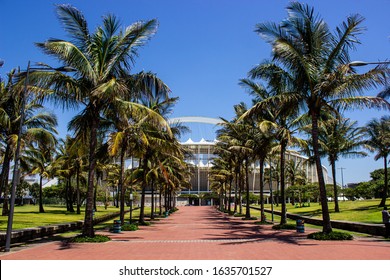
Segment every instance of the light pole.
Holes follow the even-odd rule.
[[[348,65],[353,67],[358,66],[364,66],[372,64],[377,65],[386,64],[384,65],[390,64],[390,61],[385,61],[373,62],[357,61],[353,61],[349,63],[348,64]]]
[[[343,170],[347,169],[342,167],[341,168],[337,168],[341,170],[341,174],[342,188],[344,188],[343,172]]]
[[[343,170],[347,169],[342,167],[341,168],[337,168],[341,170],[341,179],[342,183],[340,184],[342,184],[343,194],[343,199],[345,199],[344,192],[344,183],[343,174]]]
[[[17,142],[14,159],[14,165],[12,181],[11,192],[10,209],[7,226],[6,237],[5,252],[9,252],[10,250],[12,230],[14,211],[15,198],[16,188],[18,182],[20,169],[19,171],[20,150],[22,131],[24,123],[25,111],[26,99],[28,94],[29,76],[31,71],[52,71],[71,72],[75,69],[68,67],[52,68],[48,66],[37,68],[30,67],[30,62],[29,60],[26,72],[17,73],[20,75],[23,73],[25,73],[24,89],[21,98],[21,106],[18,135]]]

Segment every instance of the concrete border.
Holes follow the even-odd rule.
[[[55,234],[82,229],[85,221],[80,221],[44,226],[23,229],[17,230],[13,230],[11,236],[11,243],[17,243],[30,241],[36,239],[54,235]],[[119,211],[114,213],[95,218],[93,224],[95,225],[101,223],[119,216],[120,215]],[[5,246],[6,237],[6,233],[1,232],[0,235],[0,246]],[[129,213],[129,210],[126,210],[125,213]],[[136,207],[133,211],[138,209]]]
[[[385,229],[384,225],[380,224],[372,224],[355,222],[345,221],[338,221],[332,220],[331,223],[332,228],[335,228],[345,230],[362,233],[369,234],[377,236],[385,236]],[[287,213],[287,218],[295,220],[300,219],[304,220],[305,223],[315,225],[322,226],[322,219],[314,218],[308,216],[304,216],[295,214]],[[273,210],[274,214],[280,216],[282,212]],[[265,209],[265,212],[272,213],[272,211],[268,209]],[[260,208],[254,207],[250,208],[260,211]]]

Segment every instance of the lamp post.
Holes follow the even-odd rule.
[[[348,64],[348,65],[353,67],[358,66],[364,66],[372,64],[377,65],[386,64],[384,65],[389,64],[390,64],[390,61],[385,61],[373,62],[357,61],[353,61],[349,63]]]
[[[341,170],[341,176],[342,186],[342,190],[344,187],[344,181],[343,174],[343,170],[347,169],[342,167],[341,168],[337,168]]]
[[[345,200],[344,189],[344,183],[343,170],[347,169],[342,167],[337,169],[340,169],[341,173],[341,185],[342,185],[341,187],[343,191],[343,200]]]
[[[12,230],[14,211],[15,198],[16,188],[18,182],[20,169],[19,171],[20,150],[22,131],[24,123],[26,99],[28,95],[29,76],[32,71],[53,71],[70,72],[75,71],[74,69],[69,67],[65,67],[53,68],[46,65],[42,67],[34,68],[36,67],[30,67],[30,62],[29,60],[26,72],[17,73],[20,75],[23,73],[25,73],[24,89],[21,98],[21,106],[18,135],[17,142],[14,159],[14,165],[12,181],[11,192],[10,205],[10,209],[7,226],[6,237],[5,252],[9,252],[10,250]]]
[[[131,225],[132,221],[132,210],[133,198],[133,194],[131,191],[129,199],[130,203],[130,222],[129,222]]]

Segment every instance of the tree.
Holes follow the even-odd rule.
[[[36,143],[31,143],[30,148],[26,151],[26,155],[24,160],[29,164],[31,174],[39,174],[39,213],[44,213],[43,202],[43,192],[42,188],[43,184],[43,178],[49,179],[53,175],[51,171],[51,167],[50,165],[54,158],[53,157],[57,141],[54,134],[47,132],[42,134],[42,136],[37,139]]]
[[[254,154],[254,135],[256,132],[253,119],[240,119],[243,114],[247,111],[247,107],[243,102],[234,106],[236,117],[230,122],[224,119],[222,125],[224,128],[218,131],[218,140],[226,142],[228,146],[228,150],[236,155],[237,159],[236,168],[235,172],[238,176],[236,182],[238,181],[239,185],[238,188],[239,192],[240,214],[241,212],[241,189],[244,189],[246,194],[246,211],[245,216],[248,220],[250,218],[249,183],[249,168],[255,157]]]
[[[104,17],[102,26],[97,27],[94,33],[90,33],[86,19],[80,11],[69,5],[57,5],[57,12],[58,18],[70,36],[71,40],[50,39],[43,43],[38,43],[37,46],[47,54],[52,56],[68,67],[72,67],[76,72],[70,76],[58,72],[46,73],[34,73],[31,78],[38,88],[51,89],[52,94],[45,96],[49,99],[61,104],[65,107],[83,105],[82,111],[70,122],[69,126],[75,133],[77,138],[88,144],[88,175],[86,207],[83,231],[84,236],[94,237],[93,220],[93,208],[94,186],[96,163],[96,152],[99,129],[106,127],[108,116],[113,116],[117,112],[128,110],[140,110],[146,113],[156,121],[164,121],[158,115],[134,102],[134,93],[131,87],[133,83],[129,78],[135,58],[138,54],[137,49],[146,43],[157,30],[157,20],[142,21],[137,22],[120,31],[120,23],[114,15],[108,15]]]
[[[249,80],[242,80],[242,84],[250,88],[250,94],[255,96],[252,107],[240,117],[245,118],[255,115],[262,116],[259,126],[263,132],[267,130],[271,133],[279,144],[280,156],[280,185],[282,202],[281,217],[281,224],[287,223],[286,218],[286,202],[285,191],[286,187],[285,176],[285,157],[288,146],[300,141],[293,135],[301,125],[301,117],[299,113],[298,103],[295,99],[287,98],[288,94],[294,91],[294,78],[291,73],[286,71],[278,65],[267,61],[260,64],[251,70],[249,74],[252,78],[256,78],[264,80],[267,84],[266,86],[259,85]]]
[[[352,107],[390,107],[382,98],[366,96],[359,96],[366,90],[385,83],[385,66],[378,66],[363,74],[357,74],[349,65],[349,52],[359,41],[357,37],[362,31],[363,18],[359,15],[352,15],[336,29],[335,34],[330,31],[327,24],[318,16],[310,6],[293,1],[287,8],[289,17],[280,24],[264,23],[256,25],[256,32],[264,37],[272,46],[273,60],[279,63],[294,75],[295,91],[284,94],[287,100],[295,99],[311,118],[311,132],[314,156],[318,176],[323,218],[323,232],[328,233],[332,231],[330,220],[327,198],[319,148],[319,134],[318,123],[322,110],[335,112]]]
[[[379,207],[384,207],[386,204],[386,200],[388,193],[388,173],[387,171],[388,157],[390,153],[390,116],[385,116],[379,119],[374,119],[370,121],[367,125],[365,130],[368,136],[366,143],[372,150],[377,152],[374,159],[377,160],[383,157],[384,165],[384,185],[382,193],[382,198]]]
[[[25,92],[24,93],[23,81],[15,78],[15,71],[11,71],[9,75],[9,79],[6,87],[1,92],[0,103],[1,101],[0,121],[5,125],[1,127],[1,134],[3,143],[5,147],[0,182],[0,193],[4,190],[4,202],[2,212],[3,216],[8,215],[8,184],[10,168],[19,133],[20,123],[20,115],[24,100],[27,99],[24,108],[24,121],[22,125],[23,129],[21,135],[21,141],[22,147],[26,147],[31,143],[50,137],[54,131],[57,124],[57,120],[54,114],[43,110],[43,106],[39,104],[37,99],[24,96]]]
[[[276,119],[271,109],[256,107],[257,104],[272,95],[263,86],[248,79],[241,79],[240,84],[254,97],[252,103],[253,107],[243,114],[240,118],[250,119],[247,117],[251,116],[254,132],[252,140],[252,148],[255,158],[259,160],[260,188],[261,222],[265,222],[264,201],[264,172],[265,162],[268,156],[269,157],[272,150],[276,145],[276,138],[274,132],[275,125],[272,122]]]
[[[331,118],[320,123],[319,132],[319,136],[320,154],[329,156],[327,157],[332,169],[334,201],[335,203],[335,212],[339,212],[338,191],[336,180],[336,163],[340,156],[345,157],[366,156],[367,154],[363,151],[358,150],[365,145],[365,134],[363,128],[356,127],[356,122],[352,122],[348,119],[342,118]]]

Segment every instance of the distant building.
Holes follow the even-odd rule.
[[[181,145],[185,146],[192,152],[192,156],[185,160],[192,166],[191,187],[191,188],[182,190],[181,194],[194,195],[198,195],[211,192],[210,187],[209,172],[213,165],[213,160],[216,156],[214,153],[217,140],[206,140],[202,138],[200,141],[194,141],[190,138],[186,141],[181,143]],[[298,152],[289,151],[286,155],[286,160],[292,160],[295,162],[300,162],[303,169],[304,169],[306,176],[308,182],[313,183],[318,182],[318,178],[315,164],[309,163],[308,158],[299,154]],[[260,177],[259,170],[259,166],[253,164],[251,169],[253,170],[249,178],[249,184],[251,187],[251,192],[256,194],[260,193],[260,188],[259,183]],[[174,120],[182,123],[189,122],[197,122],[217,125],[221,121],[218,119],[207,118],[201,117],[188,117],[184,118],[177,118]],[[328,172],[327,168],[323,166],[323,171],[326,184],[331,183],[332,179],[328,176]],[[276,191],[278,187],[275,181],[272,185],[273,191]],[[270,192],[269,185],[266,185],[265,192],[266,196]],[[188,200],[184,200],[180,199],[181,203],[188,203]],[[265,168],[266,170],[270,167],[266,164]],[[209,203],[205,201],[201,203]]]

